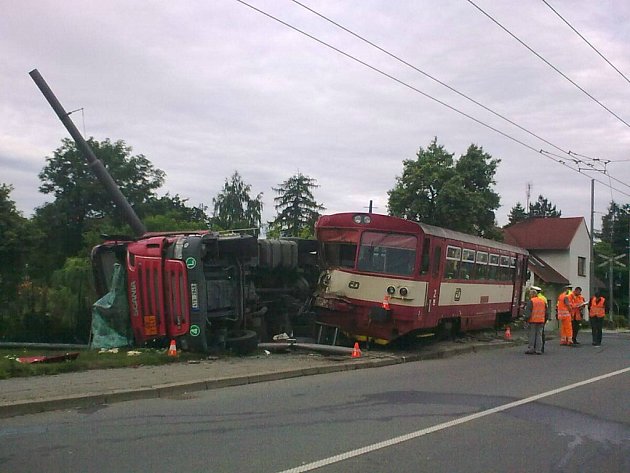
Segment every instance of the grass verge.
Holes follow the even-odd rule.
[[[79,356],[74,360],[57,362],[28,364],[19,362],[17,358],[33,356],[46,356],[65,355],[67,351],[51,350],[17,349],[0,349],[0,379],[6,379],[14,377],[21,377],[56,374],[89,370],[157,365],[203,359],[208,356],[198,353],[178,352],[178,357],[169,357],[165,349],[120,349],[117,353],[92,350],[72,351],[72,353],[78,352]]]

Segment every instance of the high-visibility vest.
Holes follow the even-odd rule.
[[[605,297],[600,297],[598,301],[596,297],[592,297],[591,302],[589,313],[590,317],[605,317]]]
[[[569,301],[571,305],[570,310],[573,320],[582,320],[581,309],[580,304],[584,303],[584,297],[580,294],[581,295],[574,294],[576,293],[572,293],[569,297]]]
[[[532,307],[531,313],[528,321],[531,323],[544,323],[546,318],[546,306],[545,301],[537,296],[535,296],[531,299]]]
[[[557,302],[558,317],[570,317],[570,314],[569,307],[565,302],[565,298],[568,297],[570,298],[570,294],[564,292],[559,295]]]

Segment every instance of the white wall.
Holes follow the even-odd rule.
[[[569,275],[565,276],[574,287],[579,286],[582,288],[582,294],[587,301],[590,297],[589,291],[590,275],[590,237],[585,223],[583,220],[571,244],[569,258],[570,267],[569,268]],[[578,257],[583,257],[586,259],[584,276],[578,276]]]
[[[535,250],[536,255],[548,264],[568,280],[573,287],[580,286],[585,299],[590,298],[589,290],[590,252],[590,237],[584,220],[582,220],[568,250]],[[585,257],[585,276],[578,276],[578,257]]]

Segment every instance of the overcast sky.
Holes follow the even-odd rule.
[[[252,194],[263,192],[265,221],[274,216],[272,188],[299,171],[317,180],[316,199],[326,207],[326,213],[364,210],[372,199],[377,213],[387,213],[387,194],[403,171],[402,163],[437,136],[438,142],[458,158],[472,142],[501,161],[496,176],[496,190],[502,197],[496,220],[502,226],[515,203],[525,204],[527,183],[531,183],[532,200],[542,193],[567,216],[584,216],[590,225],[590,179],[595,179],[595,211],[604,213],[611,199],[619,203],[630,203],[630,83],[599,56],[541,0],[474,0],[477,5],[607,108],[598,105],[466,0],[370,0],[338,1],[303,0],[303,4],[528,130],[517,128],[290,0],[247,0],[251,5],[362,61],[364,65],[234,0],[176,1],[0,0],[0,181],[15,186],[11,196],[26,217],[51,197],[38,192],[38,175],[67,132],[27,73],[36,67],[67,110],[84,109],[71,115],[80,131],[99,140],[121,139],[167,174],[161,193],[179,194],[192,205],[209,204],[236,169],[252,187]],[[626,0],[547,0],[549,4],[622,72],[630,78],[630,3]],[[487,125],[481,124],[423,95],[431,96]],[[609,159],[608,175],[591,171]],[[559,162],[588,170],[579,174]],[[602,216],[596,213],[596,229]]]

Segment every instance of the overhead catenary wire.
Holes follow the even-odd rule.
[[[451,86],[443,81],[420,69],[406,60],[369,40],[321,13],[297,0],[290,0],[294,3],[350,34],[365,43],[373,47],[399,62],[430,79],[487,111],[491,113],[532,136],[551,146],[557,150],[570,156],[571,154],[576,155],[569,150],[566,150],[532,131],[522,126],[511,119],[485,105],[477,100]],[[597,162],[599,159],[589,157],[585,155],[579,155],[582,157]],[[584,162],[588,167],[595,167],[592,163]],[[624,183],[615,179],[621,184],[630,188],[630,185]],[[600,172],[605,172],[605,168]],[[576,160],[571,158],[574,162]],[[581,163],[575,162],[579,165]]]
[[[293,30],[353,61],[358,63],[383,76],[427,98],[461,115],[530,150],[562,165],[582,175],[580,168],[574,167],[563,160],[555,158],[553,153],[540,149],[534,147],[515,137],[464,112],[452,106],[441,100],[434,97],[382,70],[350,54],[279,18],[243,0],[234,0],[237,2],[264,16]],[[604,181],[595,178],[594,180],[620,193],[630,197],[630,193],[625,192],[612,186]]]
[[[326,16],[307,6],[296,0],[290,0],[294,3],[311,12],[336,26],[391,57],[409,67],[419,73],[445,87],[455,93],[516,127],[553,147],[560,151],[568,154],[568,152],[560,147],[524,127],[498,112],[488,107],[482,103],[461,92],[453,87],[419,68],[360,35]]]
[[[630,124],[587,91],[555,66],[532,48],[503,25],[497,20],[476,4],[471,0],[466,0],[480,12],[488,18],[523,46],[559,74],[588,97],[626,126],[630,128]]]
[[[545,0],[541,1],[551,10],[570,28],[585,42],[607,63],[620,75],[630,84],[630,79],[622,72],[589,41],[571,24],[553,7]]]

